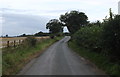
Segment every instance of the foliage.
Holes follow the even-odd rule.
[[[109,15],[108,19],[106,15],[105,19],[103,19],[104,23],[109,22],[107,21],[113,20],[114,16],[115,18],[115,13],[114,15],[111,8],[109,10]]]
[[[68,26],[67,27],[70,33],[72,33],[72,34],[79,30],[82,26],[86,25],[88,23],[87,19],[88,21],[88,18],[85,14],[85,13],[77,11],[71,11],[70,13],[66,12],[68,13],[65,13],[65,15],[61,15],[60,18],[59,18],[64,26]]]
[[[21,35],[21,37],[26,37],[26,34],[22,34],[24,35]]]
[[[49,36],[51,34],[49,33],[44,33],[41,31],[39,32],[34,34],[34,36]]]
[[[112,76],[109,77],[120,77],[120,65],[119,64],[110,62],[108,57],[103,55],[104,54],[100,54],[93,52],[92,52],[88,49],[82,47],[76,44],[76,43],[72,41],[71,40],[68,44],[70,48],[71,48],[81,56],[88,60],[92,62],[99,68],[103,70],[104,70],[105,73]]]
[[[7,37],[8,37],[8,35],[4,36]]]
[[[63,28],[61,22],[60,24],[59,20],[55,19],[51,19],[46,25],[46,29],[49,29],[49,32],[53,34],[55,34],[63,32]]]
[[[109,10],[110,20],[114,19],[113,18],[113,14],[111,8]]]
[[[50,37],[52,39],[54,39],[55,35],[54,37],[54,34],[51,34]]]
[[[115,59],[120,59],[119,54],[120,56],[120,15],[116,15],[114,19],[110,20],[106,23],[104,25],[103,37],[102,35],[103,39],[103,43],[104,49],[108,50],[107,51],[106,54],[112,55],[112,59],[114,57],[118,57]]]
[[[29,44],[19,46],[19,47],[13,49],[13,48],[8,49],[8,47],[6,50],[6,48],[2,50],[3,54],[2,52],[2,74],[5,75],[14,75],[18,73],[29,61],[36,57],[40,55],[43,51],[44,50],[49,46],[55,42],[63,38],[64,37],[57,37],[54,39],[45,39],[42,41],[37,43],[35,47],[30,47],[26,46]]]
[[[111,10],[110,8],[109,12],[109,16],[111,16],[107,19],[104,19],[106,20],[102,23],[101,24],[98,20],[96,23],[89,23],[88,26],[83,27],[77,32],[72,36],[72,38],[77,44],[86,48],[88,48],[98,52],[98,51],[103,53],[104,55],[109,56],[111,61],[116,61],[114,62],[119,61],[120,63],[120,50],[119,52],[120,48],[120,15],[117,15],[115,17]]]
[[[73,39],[77,44],[86,48],[93,49],[91,50],[95,49],[96,51],[99,50],[100,52],[101,46],[100,42],[101,44],[101,38],[100,40],[101,36],[100,37],[101,33],[102,29],[103,31],[103,27],[101,26],[94,25],[92,26],[88,27],[90,26],[83,27],[77,32],[73,35]]]
[[[41,30],[40,32],[33,34],[36,36],[42,36],[43,32]]]
[[[35,37],[31,36],[30,36],[26,38],[24,42],[24,45],[31,46],[31,47],[35,47],[37,42],[37,39]]]
[[[32,35],[23,34],[18,36],[16,37],[23,37],[34,36]]]
[[[98,20],[95,22],[88,23],[88,26],[95,26],[93,25],[101,26],[103,24]]]
[[[66,32],[62,34],[65,36],[70,36],[70,33]]]

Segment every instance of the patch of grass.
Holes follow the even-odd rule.
[[[88,60],[90,60],[92,62],[99,68],[106,72],[106,74],[110,75],[114,77],[120,77],[120,65],[118,63],[114,63],[110,62],[108,57],[104,56],[101,54],[95,52],[91,52],[89,49],[85,49],[85,48],[79,46],[73,42],[69,41],[68,46],[69,44],[70,49],[71,48],[81,56],[87,59]]]
[[[2,68],[3,66],[2,70],[2,74],[5,75],[14,75],[21,70],[22,67],[26,65],[24,64],[26,64],[32,59],[38,56],[49,46],[55,42],[63,38],[64,37],[57,37],[54,39],[47,39],[40,41],[42,42],[36,43],[38,44],[34,47],[26,47],[20,46],[16,48],[10,48],[6,49],[8,48],[3,49],[3,53],[2,58],[3,59],[2,62]]]

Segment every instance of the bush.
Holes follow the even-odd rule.
[[[104,24],[103,37],[102,35],[103,39],[103,49],[107,50],[104,52],[105,53],[111,56],[111,58],[114,58],[114,61],[118,59],[119,61],[120,59],[120,15],[116,15],[115,18],[109,21]]]
[[[53,35],[52,33],[50,36],[51,39],[54,39],[55,37],[54,33]]]
[[[35,37],[31,36],[30,36],[26,38],[24,44],[25,45],[32,46],[30,47],[35,47],[37,42],[37,39]]]
[[[90,26],[82,27],[79,31],[74,34],[72,38],[76,43],[77,44],[80,46],[90,49],[93,51],[100,52],[102,51],[102,55],[103,54],[110,57],[110,60],[113,61],[117,62],[119,61],[120,63],[120,55],[119,57],[120,53],[120,15],[116,15],[114,18],[106,22],[101,26],[94,25]]]
[[[100,51],[101,49],[101,38],[100,40],[101,36],[101,33],[103,29],[103,27],[95,25],[94,25],[90,27],[88,26],[81,28],[78,32],[73,35],[73,38],[76,43],[81,46],[87,48],[91,49],[95,51]]]

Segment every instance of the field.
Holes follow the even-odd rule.
[[[21,44],[23,40],[25,40],[26,37],[10,37],[6,38],[0,38],[1,39],[3,40],[0,40],[0,48],[2,48],[7,47],[8,41],[9,43],[9,45],[12,46]],[[39,41],[43,39],[49,38],[49,36],[45,36],[47,37],[37,37],[35,38]]]

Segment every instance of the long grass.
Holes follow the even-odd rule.
[[[3,53],[2,58],[3,56],[2,65],[3,68],[2,69],[2,74],[5,75],[14,75],[20,71],[22,67],[23,67],[32,59],[38,56],[49,46],[55,42],[61,39],[61,37],[58,37],[54,39],[48,39],[44,40],[39,43],[36,43],[38,44],[34,47],[29,47],[25,46],[27,47],[20,46],[16,48],[11,48],[5,49],[7,48],[3,49]]]
[[[96,66],[104,71],[106,71],[104,72],[112,77],[120,77],[120,67],[118,63],[114,63],[110,62],[108,57],[104,56],[101,54],[95,52],[91,52],[89,49],[85,49],[85,48],[79,46],[73,42],[70,41],[68,44],[70,48],[71,48],[81,56],[87,59],[88,60],[89,60],[95,64]]]

